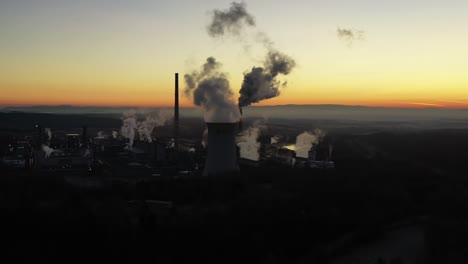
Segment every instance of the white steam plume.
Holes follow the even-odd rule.
[[[129,140],[127,147],[128,149],[132,149],[134,141],[135,135],[135,129],[137,128],[136,115],[136,110],[132,109],[123,113],[123,124],[121,128],[121,135]]]
[[[240,157],[246,159],[258,161],[260,157],[259,152],[261,145],[261,143],[257,141],[261,133],[262,127],[261,125],[257,123],[245,130],[241,133],[238,139],[238,145],[240,149]]]
[[[196,71],[191,74],[187,74],[184,76],[186,84],[185,93],[187,96],[192,98],[194,104],[201,107],[204,113],[204,118],[206,122],[221,123],[233,123],[239,121],[240,117],[240,113],[238,108],[232,100],[233,93],[230,87],[229,81],[227,79],[226,74],[218,71],[221,65],[215,58],[209,57],[199,73]]]
[[[48,141],[50,141],[52,137],[52,133],[50,128],[45,128],[45,133],[46,133],[48,137]]]
[[[308,153],[310,149],[311,149],[313,145],[319,143],[319,142],[324,135],[324,134],[321,130],[317,129],[312,133],[308,132],[304,132],[297,136],[296,141],[295,149],[296,155],[296,157],[304,158],[308,158]]]
[[[145,116],[143,120],[139,122],[137,116],[137,111],[133,109],[128,111],[124,112],[123,117],[123,124],[121,130],[121,135],[129,140],[127,148],[132,149],[135,138],[135,132],[136,130],[139,134],[140,141],[141,140],[147,141],[151,143],[153,140],[152,135],[153,131],[156,127],[160,127],[166,124],[170,120],[171,120],[173,116],[173,112],[166,109],[162,109],[156,112],[150,113]],[[116,138],[117,134],[113,132],[113,137]]]
[[[105,138],[105,134],[104,131],[101,131],[97,132],[97,138],[100,139],[104,139]]]
[[[153,113],[152,113],[146,116],[144,121],[140,122],[137,123],[138,129],[137,127],[140,137],[140,139],[143,140],[147,141],[151,143],[153,141],[152,137],[152,133],[154,129],[154,128],[163,126],[164,125],[170,120],[171,120],[173,116],[173,112],[166,109],[164,109],[157,112]]]
[[[208,142],[208,130],[209,129],[205,128],[202,135],[202,139],[201,143],[204,148],[207,148]]]
[[[271,136],[270,143],[272,144],[276,144],[280,142],[281,138],[280,136],[273,136],[272,138]]]
[[[49,158],[50,156],[54,151],[54,149],[49,147],[50,146],[44,145],[41,146],[42,149],[45,153],[45,158]]]
[[[118,132],[116,131],[112,131],[112,136],[115,140],[117,138],[118,134]]]

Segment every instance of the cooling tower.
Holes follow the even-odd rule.
[[[239,169],[237,161],[236,148],[236,142],[235,140],[238,127],[238,123],[207,123],[208,133],[208,150],[204,173],[203,176],[233,176],[239,172]]]

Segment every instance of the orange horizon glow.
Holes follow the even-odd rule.
[[[184,96],[184,74],[199,71],[208,57],[214,57],[221,65],[219,71],[225,73],[233,93],[232,99],[236,103],[245,73],[256,67],[265,67],[264,59],[269,50],[258,39],[257,31],[265,32],[272,41],[273,48],[293,58],[297,65],[287,76],[277,75],[279,83],[287,82],[287,87],[282,87],[280,96],[254,105],[257,106],[288,105],[340,105],[397,108],[431,108],[468,109],[468,63],[467,56],[468,34],[459,34],[468,28],[468,17],[464,12],[468,6],[467,1],[451,1],[422,5],[416,1],[388,1],[384,4],[373,1],[361,1],[357,3],[346,1],[293,1],[285,7],[283,1],[271,0],[267,9],[262,1],[249,1],[248,10],[258,21],[258,26],[245,31],[240,39],[229,37],[214,39],[206,31],[210,10],[227,8],[227,4],[210,1],[187,1],[187,8],[181,9],[175,1],[121,1],[113,6],[101,1],[8,1],[0,2],[0,32],[4,40],[0,44],[0,106],[63,105],[116,107],[172,107],[174,100],[174,72],[180,72],[180,107],[194,107],[191,101]],[[355,41],[351,46],[336,35],[337,27],[354,28],[365,31],[365,40]],[[280,20],[277,16],[278,12],[285,18]],[[383,6],[387,12],[379,12]]]

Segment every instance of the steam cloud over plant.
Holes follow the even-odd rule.
[[[338,28],[337,31],[337,35],[339,39],[341,39],[346,42],[348,46],[351,46],[354,41],[359,40],[364,40],[364,32],[365,31],[352,29]]]
[[[52,133],[50,128],[45,128],[45,133],[46,133],[48,137],[48,141],[50,141],[52,138]]]
[[[42,145],[41,147],[45,154],[45,158],[49,158],[51,154],[55,151],[54,149],[46,145]]]
[[[258,142],[259,135],[261,135],[261,131],[266,127],[259,122],[255,122],[252,126],[245,130],[241,133],[238,139],[238,145],[240,149],[240,157],[246,159],[252,160],[254,161],[258,161],[260,157],[259,151],[262,143]]]
[[[239,35],[242,30],[244,26],[255,26],[255,22],[254,17],[247,12],[246,8],[246,4],[243,2],[239,3],[233,2],[228,10],[214,10],[212,20],[207,29],[210,36],[214,37],[218,37],[223,36],[226,32],[230,33],[234,35]]]
[[[316,129],[313,133],[309,132],[304,132],[297,136],[296,140],[295,151],[296,153],[296,157],[304,158],[308,158],[308,153],[314,144],[318,144],[321,139],[322,139],[324,135],[323,131]]]
[[[196,71],[191,74],[186,74],[184,77],[186,83],[185,94],[192,99],[194,104],[201,107],[204,113],[205,122],[214,122],[218,123],[223,122],[237,122],[241,116],[238,108],[235,103],[231,100],[233,93],[225,74],[219,71],[221,65],[214,57],[209,57],[206,62],[202,67],[201,71]]]
[[[242,86],[240,90],[240,95],[238,104],[241,108],[264,100],[276,97],[280,95],[280,86],[287,84],[285,83],[282,84],[276,77],[280,74],[286,75],[290,73],[296,64],[294,60],[288,56],[278,51],[274,51],[270,50],[267,55],[264,67],[253,67],[251,71],[245,74]]]
[[[146,141],[151,143],[153,140],[152,135],[153,131],[156,127],[160,127],[166,124],[173,116],[172,112],[168,110],[163,109],[153,113],[147,114],[142,121],[138,121],[137,114],[137,110],[132,109],[123,113],[123,124],[121,128],[121,135],[129,140],[127,148],[131,149],[133,146],[135,138],[135,131],[137,131],[139,135],[140,140]],[[113,132],[113,137],[116,138],[117,134]]]
[[[124,112],[123,117],[123,124],[121,128],[121,135],[129,140],[128,145],[127,143],[127,148],[131,149],[133,146],[135,135],[135,129],[137,128],[136,119],[136,110],[133,110],[133,109],[128,111]]]
[[[255,40],[261,43],[267,48],[268,52],[263,67],[253,67],[250,72],[245,73],[243,83],[240,92],[240,96],[238,100],[238,106],[241,108],[264,100],[279,96],[281,86],[286,86],[286,82],[281,83],[277,78],[278,74],[288,75],[296,64],[294,60],[288,56],[278,51],[273,48],[273,43],[267,35],[263,32],[257,32]],[[221,36],[227,33],[238,35],[243,30],[245,25],[251,26],[255,26],[255,22],[254,18],[246,9],[246,4],[233,2],[229,10],[225,11],[213,10],[213,18],[211,23],[208,28],[208,33],[213,37]]]

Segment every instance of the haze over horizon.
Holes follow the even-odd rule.
[[[141,0],[128,2],[120,1],[57,1],[8,0],[0,2],[0,34],[5,41],[0,43],[0,70],[3,75],[0,79],[0,107],[13,106],[49,105],[161,107],[173,104],[173,77],[175,72],[182,74],[193,72],[210,55],[221,61],[236,99],[245,73],[264,60],[265,48],[256,42],[257,31],[249,28],[238,36],[226,36],[216,39],[209,38],[206,31],[213,9],[225,10],[232,1],[159,1]],[[249,13],[253,14],[259,31],[268,33],[276,48],[289,55],[296,61],[297,67],[281,81],[288,81],[288,86],[282,89],[281,96],[264,101],[255,105],[340,105],[418,108],[434,107],[443,108],[468,108],[468,50],[468,35],[462,34],[468,26],[468,18],[464,11],[468,9],[468,2],[459,0],[439,1],[326,1],[269,1],[267,6],[261,1],[245,1]],[[181,95],[181,106],[192,107],[190,100]]]

